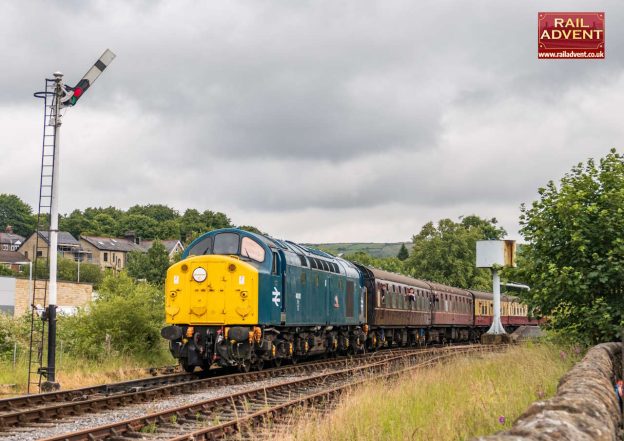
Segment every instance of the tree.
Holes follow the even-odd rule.
[[[405,261],[409,256],[408,250],[407,249],[404,243],[403,243],[397,255],[397,258],[402,261]]]
[[[522,204],[520,221],[522,234],[529,243],[523,253],[527,261],[527,267],[524,272],[528,275],[532,289],[526,296],[526,300],[550,318],[550,323],[553,328],[589,344],[616,339],[623,324],[624,300],[624,190],[624,157],[613,150],[597,164],[590,158],[586,164],[580,163],[562,178],[558,186],[550,180],[545,187],[538,189],[539,200],[533,202],[529,208]]]
[[[264,233],[254,226],[243,225],[238,227],[239,229],[262,235],[265,235],[265,233]]]
[[[136,205],[128,209],[126,213],[129,215],[144,215],[149,217],[159,222],[163,222],[175,220],[179,219],[179,215],[177,211],[165,205],[159,204],[149,204],[144,206]]]
[[[163,285],[166,277],[166,273],[170,263],[168,254],[164,245],[160,241],[155,241],[146,253],[136,251],[129,253],[127,268],[128,274],[135,279],[143,279],[150,283],[157,285]]]
[[[8,226],[12,226],[14,233],[26,237],[30,236],[34,232],[36,224],[36,219],[32,212],[32,208],[15,195],[9,194],[0,194],[0,230],[3,231]]]
[[[361,251],[358,251],[354,253],[344,255],[343,258],[350,261],[366,266],[380,269],[391,272],[402,274],[406,272],[403,262],[396,257],[380,258],[376,258],[365,252]]]
[[[460,222],[455,222],[449,219],[443,219],[439,221],[437,227],[431,221],[424,225],[419,233],[413,237],[413,250],[411,255],[406,261],[406,266],[415,277],[429,280],[457,287],[478,289],[491,291],[491,278],[488,270],[475,268],[476,240],[500,239],[506,235],[505,229],[498,227],[496,218],[488,219],[483,219],[475,215],[460,218]]]

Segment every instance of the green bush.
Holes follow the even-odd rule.
[[[13,353],[15,343],[18,343],[19,351],[21,353],[27,349],[29,344],[30,316],[26,315],[17,319],[5,313],[0,313],[0,360],[7,360],[11,358]]]
[[[10,268],[3,265],[0,265],[0,276],[14,276],[15,274]]]
[[[73,317],[62,317],[63,324],[59,323],[59,338],[63,340],[67,349],[75,356],[96,359],[105,359],[110,356],[129,356],[150,359],[157,359],[163,356],[165,347],[159,331],[163,325],[163,316],[164,300],[162,290],[146,283],[135,283],[125,272],[116,276],[111,274],[105,276],[98,292],[99,298]]]
[[[78,263],[70,259],[59,256],[57,262],[57,278],[59,281],[78,282]],[[103,272],[99,265],[88,263],[80,263],[80,283],[91,283],[97,287],[102,280],[103,276]],[[47,280],[49,276],[49,268],[47,259],[43,258],[39,258],[33,268],[33,277],[42,280]],[[19,275],[25,277],[29,277],[29,267],[24,265]]]

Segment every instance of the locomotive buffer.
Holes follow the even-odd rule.
[[[28,393],[30,393],[31,385],[37,384],[40,390],[46,391],[59,389],[60,385],[55,380],[56,334],[58,219],[58,188],[60,127],[62,123],[61,111],[76,104],[79,99],[95,81],[115,57],[114,53],[107,49],[77,84],[74,88],[63,84],[63,73],[54,72],[54,78],[45,80],[45,91],[34,93],[35,97],[44,99],[44,125],[38,213],[36,250],[34,254],[35,266],[43,264],[44,251],[47,255],[49,264],[49,282],[38,283],[35,276],[33,293],[31,299],[31,328],[29,358]],[[46,321],[48,325],[47,368],[43,366],[43,345],[45,338]],[[41,308],[45,307],[49,291],[48,305],[41,317],[43,323],[39,326],[37,322]],[[49,248],[39,241],[45,231],[48,236]],[[38,376],[37,382],[32,379],[33,374]],[[42,384],[43,376],[47,380]]]

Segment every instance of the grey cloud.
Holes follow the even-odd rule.
[[[544,61],[536,59],[537,10],[588,9],[586,2],[558,1],[543,5],[476,0],[468,2],[226,2],[201,4],[190,2],[9,2],[0,19],[5,86],[0,88],[0,150],[0,192],[14,192],[33,204],[36,200],[42,112],[32,94],[54,70],[62,70],[72,85],[107,46],[119,56],[76,108],[67,113],[62,136],[61,210],[100,205],[127,207],[136,203],[167,203],[179,209],[191,208],[224,210],[239,224],[255,224],[275,234],[310,241],[336,239],[404,240],[426,221],[472,213],[500,218],[510,232],[517,228],[518,205],[535,197],[535,189],[550,179],[557,179],[576,162],[603,154],[623,138],[618,119],[623,81],[621,56],[624,8],[612,2],[593,2],[590,8],[607,13],[607,60]]]

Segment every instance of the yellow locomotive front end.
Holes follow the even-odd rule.
[[[186,370],[191,371],[197,366],[207,369],[219,357],[215,352],[215,344],[222,340],[225,326],[252,326],[258,322],[258,269],[236,256],[222,255],[202,255],[189,257],[171,266],[168,271],[165,286],[165,310],[167,327],[163,328],[161,335],[170,341],[170,350]]]

